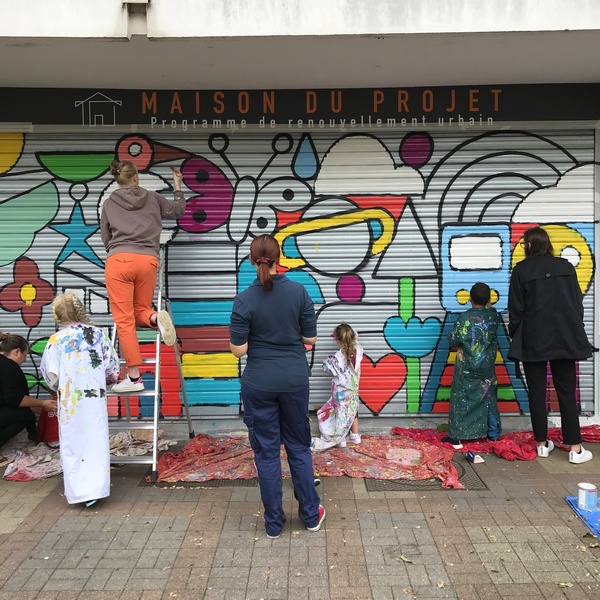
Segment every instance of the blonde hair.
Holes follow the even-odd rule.
[[[110,171],[117,183],[121,186],[131,186],[133,178],[139,172],[137,167],[132,161],[123,161],[113,160],[110,165]]]
[[[56,297],[52,304],[53,318],[59,326],[63,326],[69,323],[74,323],[91,324],[83,304],[79,298],[74,293],[63,293]]]
[[[334,329],[334,338],[340,343],[342,352],[349,366],[353,366],[353,361],[357,336],[356,332],[346,323],[342,323]]]
[[[20,335],[0,332],[0,353],[6,355],[10,354],[13,350],[17,349],[23,352],[29,352],[29,345],[26,339]]]

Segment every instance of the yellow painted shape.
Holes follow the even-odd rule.
[[[395,226],[395,222],[392,216],[385,210],[373,208],[338,214],[327,217],[320,217],[291,224],[281,229],[275,236],[282,250],[287,238],[300,234],[312,233],[318,231],[365,222],[372,219],[380,221],[383,233],[378,239],[374,240],[371,250],[373,256],[382,252],[392,243]],[[280,260],[281,265],[290,269],[305,266],[304,258],[295,258],[287,257],[282,254]]]
[[[575,268],[579,285],[583,294],[587,293],[593,274],[593,260],[590,248],[584,237],[577,231],[565,225],[542,225],[541,228],[545,230],[548,234],[554,250],[554,255],[560,257],[563,250],[570,247],[574,248],[580,254],[580,259],[578,264]],[[524,238],[521,238],[513,251],[512,264],[512,268],[519,262],[525,259],[525,251],[521,244]]]
[[[469,291],[465,290],[466,289],[462,289],[458,291],[457,290],[456,296],[458,303],[462,305],[466,305],[469,300],[470,296]]]
[[[212,378],[219,377],[232,378],[239,377],[239,360],[233,354],[226,352],[221,353],[211,353],[204,354],[184,353],[182,359],[182,369],[184,377],[189,378]]]
[[[24,134],[20,133],[0,133],[0,174],[9,171],[16,163],[21,155],[24,144]]]

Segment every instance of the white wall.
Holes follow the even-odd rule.
[[[0,0],[0,37],[120,38],[143,31],[128,25],[128,20],[138,21],[137,17],[128,17],[128,5],[135,7],[131,12],[147,9],[147,35],[152,38],[242,37],[251,36],[307,36],[499,32],[529,31],[600,30],[600,2],[596,0],[199,0],[132,0],[128,3],[120,0]]]

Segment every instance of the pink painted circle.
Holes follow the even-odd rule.
[[[405,164],[414,168],[419,168],[428,162],[431,157],[433,150],[433,142],[431,137],[425,133],[410,133],[405,136],[400,145],[399,152],[400,157]]]
[[[336,292],[339,299],[344,302],[357,302],[361,300],[365,291],[365,284],[361,277],[357,275],[348,275],[340,278],[337,283],[336,288]]]

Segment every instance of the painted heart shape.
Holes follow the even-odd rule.
[[[405,360],[397,354],[389,354],[384,356],[375,363],[365,354],[361,363],[361,373],[359,394],[362,401],[374,414],[378,414],[401,388],[404,384],[407,372]]]
[[[401,317],[395,316],[389,318],[384,325],[384,337],[389,346],[396,352],[404,356],[418,358],[423,357],[432,352],[436,346],[439,340],[441,329],[440,321],[434,317],[427,318],[424,322],[417,317],[412,317],[406,323]]]

